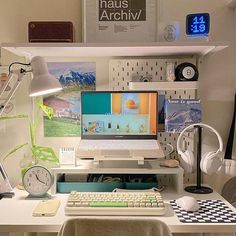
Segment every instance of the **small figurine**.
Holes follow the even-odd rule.
[[[129,133],[130,132],[130,128],[128,123],[126,126],[126,133]]]
[[[140,133],[144,133],[144,126],[145,125],[141,124],[139,130]]]

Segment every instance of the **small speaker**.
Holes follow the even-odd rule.
[[[74,30],[72,22],[53,21],[47,22],[49,21],[33,21],[28,23],[28,38],[29,42],[74,42]]]
[[[180,64],[176,67],[175,72],[176,81],[197,81],[199,76],[199,73],[197,68],[194,64],[186,62]]]

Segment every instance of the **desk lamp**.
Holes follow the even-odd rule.
[[[39,56],[35,56],[37,57],[33,57],[30,63],[13,62],[9,67],[9,73],[8,78],[0,90],[0,100],[5,91],[9,92],[8,96],[0,106],[0,117],[4,111],[21,82],[25,74],[31,72],[33,73],[33,78],[30,84],[29,91],[29,96],[39,96],[57,92],[58,91],[62,90],[62,87],[57,79],[50,75],[48,71],[47,65],[44,59]],[[10,197],[15,196],[11,186],[6,173],[0,161],[0,173],[4,180],[4,188],[0,188],[0,199],[4,197]],[[8,86],[13,77],[14,73],[18,76],[16,82],[10,91],[8,91],[9,86]],[[17,70],[11,70],[12,65],[21,65],[27,67],[32,67],[28,70],[21,68]]]
[[[30,84],[29,91],[29,96],[33,97],[34,96],[40,96],[48,94],[57,92],[61,90],[62,90],[62,86],[56,78],[49,74],[46,62],[45,62],[44,58],[43,58],[39,56],[35,56],[37,57],[33,57],[30,63],[13,62],[9,67],[9,72],[8,79],[0,90],[0,99],[5,91],[7,91],[8,86],[13,77],[14,73],[18,76],[17,80],[12,89],[10,90],[8,95],[4,102],[0,105],[0,116],[2,115],[4,111],[21,82],[24,77],[26,73],[32,72],[33,76],[33,78]],[[13,70],[10,68],[14,65],[20,65],[28,67],[32,68],[28,70],[21,68],[17,70]]]

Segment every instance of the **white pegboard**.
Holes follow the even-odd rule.
[[[111,60],[109,64],[109,86],[110,90],[129,90],[129,82],[132,81],[132,78],[137,75],[143,76],[150,75],[152,76],[153,81],[166,81],[166,66],[168,62],[175,63],[176,67],[179,63],[188,62],[192,63],[196,65],[196,59],[191,57],[191,58],[164,59],[133,59],[127,60],[129,59],[119,60]]]
[[[158,82],[159,81],[166,81],[166,65],[170,62],[175,63],[176,66],[181,63],[186,62],[192,63],[196,65],[196,58],[190,57],[191,58],[151,59],[133,59],[111,60],[109,64],[109,86],[110,90],[115,91],[120,91],[129,90],[129,82],[132,81],[132,77],[137,75],[141,76],[152,75],[152,81]],[[176,144],[179,133],[158,132],[158,140],[163,144],[163,149],[166,154],[168,154],[170,148],[165,144],[169,144],[174,147],[174,151],[170,154],[165,157],[168,159],[178,159],[178,154],[176,150]],[[192,99],[196,98],[196,90],[170,90],[168,91],[159,91],[158,93],[161,95],[165,95],[166,99]],[[185,148],[192,151],[194,150],[193,134],[188,132],[184,138],[185,142]],[[194,182],[194,175],[190,174],[184,175],[184,182],[187,183]],[[172,181],[167,176],[163,176],[161,182],[167,182]]]

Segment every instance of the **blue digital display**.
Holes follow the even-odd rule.
[[[197,37],[208,36],[210,29],[210,15],[207,13],[198,13],[194,14],[190,14],[186,16],[186,33],[188,36]]]

